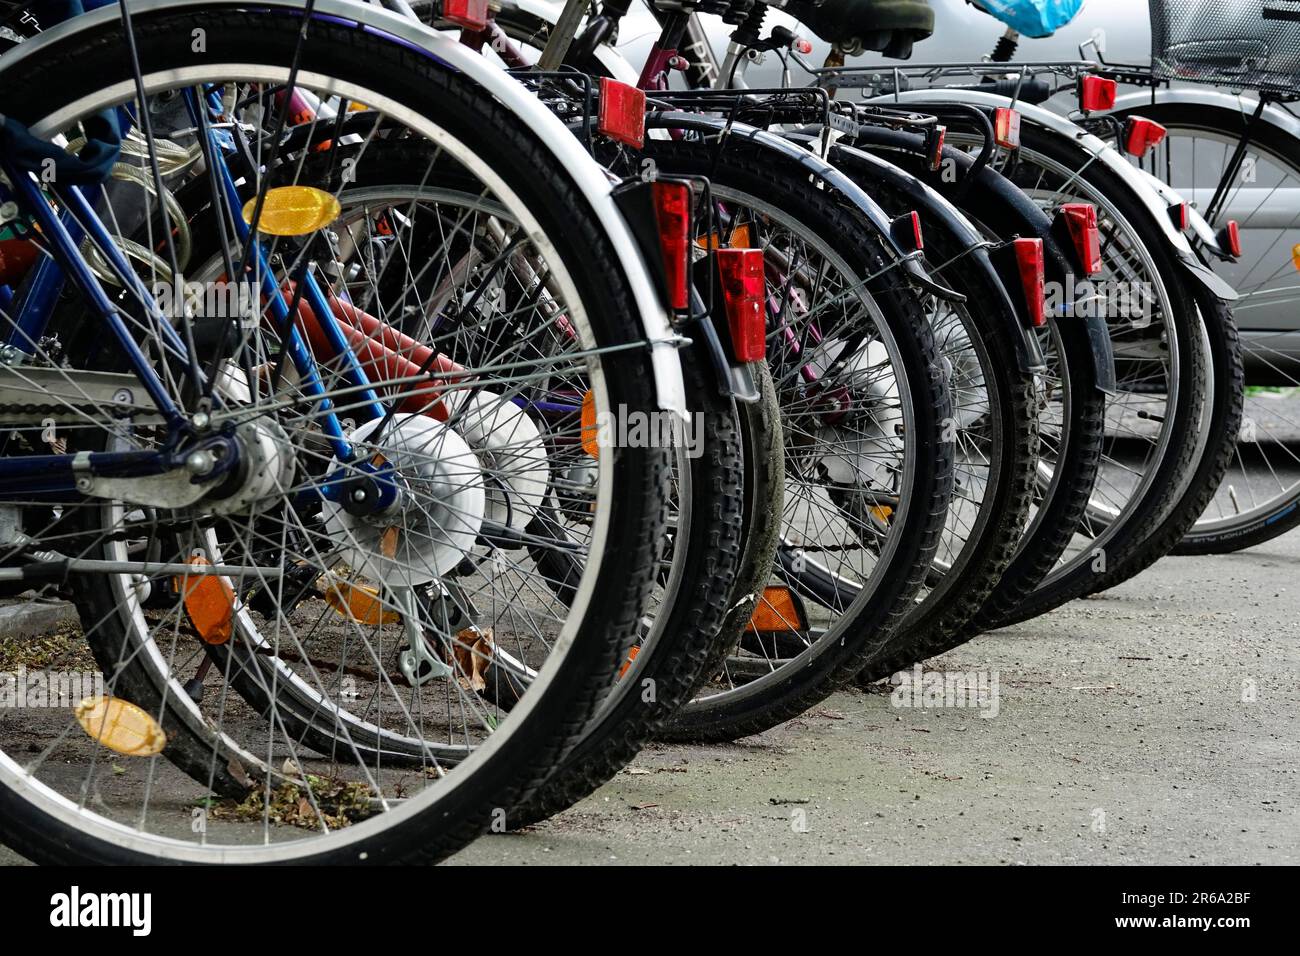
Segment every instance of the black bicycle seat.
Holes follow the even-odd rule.
[[[925,0],[820,0],[790,0],[782,9],[803,23],[823,40],[840,45],[846,53],[853,54],[868,51],[877,51],[888,57],[905,58],[910,57],[913,43],[932,35],[934,24],[934,13]]]

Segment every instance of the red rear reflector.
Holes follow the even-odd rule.
[[[1232,258],[1240,258],[1242,251],[1239,224],[1234,220],[1230,220],[1218,236],[1219,243]]]
[[[1167,129],[1159,123],[1137,116],[1126,119],[1123,135],[1125,152],[1140,158],[1157,145],[1165,138]]]
[[[1081,109],[1086,112],[1108,110],[1114,107],[1117,91],[1117,84],[1115,80],[1098,76],[1085,76],[1080,78],[1078,90],[1078,95]]]
[[[923,237],[921,221],[918,213],[914,211],[902,215],[892,221],[890,227],[891,238],[905,253],[923,251]]]
[[[1017,149],[1020,144],[1020,130],[1021,118],[1019,112],[1012,108],[1003,107],[995,109],[994,125],[995,141],[999,146],[1009,149]]]
[[[743,362],[759,361],[765,358],[766,330],[764,257],[761,249],[745,249],[725,248],[716,251],[722,290],[736,359]]]
[[[946,127],[938,124],[927,133],[926,142],[928,163],[931,171],[937,171],[942,165],[944,143],[946,132]]]
[[[1171,220],[1177,230],[1182,231],[1187,230],[1189,223],[1189,213],[1187,204],[1183,201],[1169,206],[1169,212]]]
[[[644,145],[645,115],[645,92],[635,87],[606,77],[601,77],[599,91],[599,110],[596,127],[600,133],[614,140],[639,149]]]
[[[667,286],[669,305],[675,310],[683,310],[689,307],[690,274],[691,191],[688,183],[657,181],[651,185]]]
[[[488,21],[488,0],[443,0],[443,18],[465,29],[477,31],[485,29]]]
[[[1073,242],[1086,276],[1094,276],[1101,271],[1102,265],[1099,233],[1096,209],[1091,203],[1068,203],[1062,205],[1061,211],[1065,218]]]
[[[813,47],[811,41],[801,37],[795,40],[793,45],[795,50],[802,55],[807,55],[812,53]]]
[[[1042,327],[1046,322],[1044,294],[1045,274],[1043,246],[1041,238],[1018,238],[1013,240],[1014,251],[1031,322],[1034,327]]]

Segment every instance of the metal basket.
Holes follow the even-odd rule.
[[[1255,89],[1295,95],[1300,93],[1300,0],[1150,0],[1152,47],[1152,67],[1157,76],[1166,79],[1209,83],[1240,89]]]

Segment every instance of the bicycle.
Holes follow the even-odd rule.
[[[540,102],[464,50],[381,10],[326,0],[300,5],[272,1],[254,13],[203,1],[96,11],[49,30],[0,57],[6,108],[3,165],[9,226],[47,253],[3,306],[8,348],[4,404],[6,453],[0,460],[6,535],[0,577],[19,586],[66,581],[104,672],[104,691],[46,719],[5,720],[0,780],[4,840],[34,860],[115,862],[431,861],[456,851],[536,784],[575,742],[636,634],[661,538],[667,458],[658,448],[621,448],[599,460],[587,486],[557,470],[582,453],[581,409],[684,413],[684,394],[665,294],[650,273],[609,180]],[[402,328],[369,311],[387,279],[401,296],[422,288],[402,269],[383,276],[399,239],[436,236],[446,227],[432,320],[446,325],[411,344]],[[319,187],[318,166],[368,175],[400,154],[417,159],[433,194],[386,201],[374,219]],[[197,266],[216,302],[155,295],[139,274],[180,282],[187,241],[166,195],[206,193],[215,252]],[[498,707],[478,684],[492,661],[518,654],[535,675],[518,699]],[[289,728],[316,716],[348,745],[314,756]],[[365,737],[417,741],[418,766],[390,762]],[[102,184],[119,144],[139,173],[123,189]],[[220,687],[195,699],[183,681],[204,661]],[[532,547],[573,574],[563,579],[513,557]],[[228,691],[269,678],[261,712]],[[540,541],[526,531],[559,510],[565,528]],[[313,665],[315,649],[338,651],[334,672]],[[79,131],[92,147],[69,153],[63,131]],[[525,333],[511,343],[492,330],[504,319]],[[55,299],[40,291],[65,285],[80,295]]]

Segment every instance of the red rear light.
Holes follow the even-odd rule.
[[[942,165],[944,143],[946,132],[946,126],[937,125],[928,131],[926,138],[927,157],[930,171],[937,171]]]
[[[1189,225],[1189,212],[1188,205],[1184,202],[1170,204],[1169,209],[1170,218],[1176,229],[1180,231],[1185,231]]]
[[[1228,255],[1235,259],[1241,257],[1242,251],[1239,224],[1234,220],[1230,220],[1227,224],[1219,233],[1217,238],[1220,245]]]
[[[800,37],[794,41],[793,48],[802,55],[808,55],[812,53],[813,45],[810,40]]]
[[[657,181],[651,185],[670,306],[675,310],[688,309],[690,285],[689,272],[691,248],[690,237],[692,214],[692,199],[689,185],[681,182]]]
[[[443,0],[443,18],[465,29],[479,31],[486,28],[488,20],[488,0]]]
[[[761,249],[743,249],[725,248],[716,251],[721,284],[735,356],[741,362],[759,361],[765,358],[766,330],[765,296],[766,292],[763,254]]]
[[[1045,272],[1043,246],[1041,238],[1018,238],[1012,241],[1020,278],[1025,297],[1031,323],[1035,328],[1045,325]]]
[[[995,141],[999,146],[1009,149],[1017,149],[1020,144],[1020,130],[1021,118],[1019,112],[1012,108],[1003,107],[995,109],[994,124]]]
[[[600,80],[599,93],[599,110],[596,127],[600,133],[614,140],[639,149],[644,145],[645,115],[645,92],[635,87],[603,76]]]
[[[1100,236],[1098,226],[1096,209],[1091,203],[1068,203],[1061,206],[1061,213],[1063,214],[1085,275],[1090,276],[1097,275],[1101,270]]]
[[[1081,109],[1086,112],[1109,110],[1114,107],[1117,91],[1117,84],[1115,80],[1098,76],[1082,76],[1079,81],[1078,94]]]
[[[1123,135],[1125,152],[1140,158],[1157,145],[1165,138],[1167,130],[1164,126],[1154,121],[1137,116],[1126,119]]]
[[[892,221],[890,228],[891,237],[898,246],[906,252],[918,252],[924,250],[921,220],[918,213],[914,211],[902,215]]]

